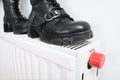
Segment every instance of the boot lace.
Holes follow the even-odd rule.
[[[17,13],[18,19],[23,20],[27,19],[21,14],[19,7],[19,3],[20,2],[16,1],[14,3],[14,8],[16,15]]]

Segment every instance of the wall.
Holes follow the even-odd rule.
[[[120,8],[119,10],[120,4],[120,0],[58,0],[59,3],[60,1],[61,6],[64,7],[64,8],[71,16],[72,17],[76,20],[81,20],[88,21],[91,25],[92,29],[94,33],[94,39],[102,42],[102,50],[104,54],[105,52],[106,58],[106,62],[104,68],[101,70],[103,71],[101,75],[101,79],[99,80],[116,80],[120,78],[119,74],[120,68],[119,70],[120,64],[119,60],[120,54],[119,46],[120,44],[120,26]],[[30,3],[29,5],[29,0],[21,0],[22,8],[22,13],[26,16],[28,16],[30,12],[31,8]]]

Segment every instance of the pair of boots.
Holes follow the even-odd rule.
[[[32,38],[40,37],[41,40],[48,43],[58,45],[66,45],[74,43],[81,41],[84,41],[88,39],[92,38],[93,35],[91,29],[90,25],[86,22],[82,21],[77,21],[75,22],[73,18],[72,18],[66,13],[64,9],[60,7],[59,3],[56,2],[56,0],[30,0],[32,6],[32,10],[28,20],[24,17],[22,15],[20,12],[19,7],[19,0],[3,0],[5,16],[4,17],[4,32],[9,32],[13,31],[16,34],[24,34],[28,33],[28,36]]]

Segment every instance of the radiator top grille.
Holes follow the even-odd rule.
[[[74,44],[70,45],[66,45],[62,47],[68,48],[74,50],[76,50],[87,45],[91,43],[90,41],[83,41],[85,42],[81,42]]]

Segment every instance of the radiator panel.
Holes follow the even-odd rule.
[[[3,71],[1,72],[0,73],[0,79],[3,80],[98,80],[96,79],[100,76],[95,74],[100,71],[97,70],[97,68],[88,69],[87,66],[89,59],[91,53],[89,52],[93,49],[97,51],[100,51],[100,46],[99,42],[94,42],[90,41],[82,42],[77,44],[65,46],[58,46],[52,45],[42,42],[38,39],[33,39],[29,38],[25,35],[17,36],[19,35],[14,35],[11,33],[0,33],[0,45],[2,45],[1,50],[1,54],[3,57],[3,58],[0,56],[5,64],[0,64],[1,65],[3,65],[0,71]]]
[[[48,60],[35,55],[26,51],[25,50],[13,45],[9,43],[7,43],[7,47],[9,48],[8,50],[9,54],[8,52],[10,60],[9,61],[9,71],[10,69],[9,73],[10,75],[9,80],[75,80],[75,71],[70,70],[63,67],[57,64],[53,63],[52,62]]]

